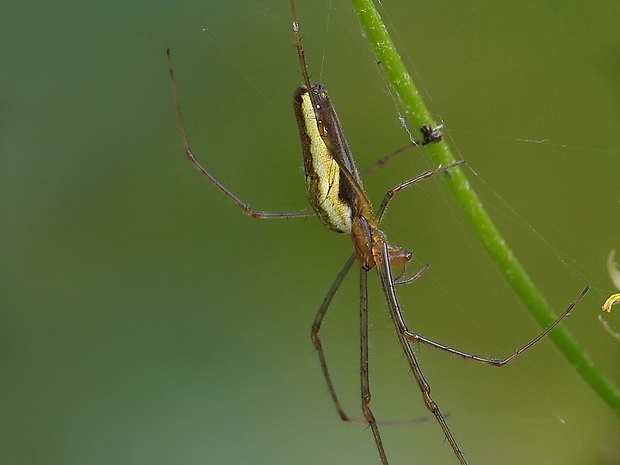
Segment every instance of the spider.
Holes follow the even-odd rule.
[[[361,409],[365,421],[371,429],[382,465],[389,465],[378,424],[372,409],[368,357],[368,304],[367,281],[369,271],[376,269],[398,340],[427,408],[434,416],[460,464],[468,464],[438,405],[431,395],[431,388],[422,371],[414,351],[414,344],[422,343],[461,357],[494,366],[504,366],[538,342],[566,317],[587,291],[587,286],[575,301],[570,304],[551,325],[506,358],[487,358],[461,351],[429,339],[410,330],[405,321],[396,293],[396,286],[414,281],[427,269],[428,264],[408,278],[406,268],[412,257],[411,252],[389,243],[379,226],[389,203],[398,193],[422,180],[458,167],[463,160],[427,171],[388,190],[375,213],[366,195],[348,143],[327,91],[321,83],[311,83],[301,41],[294,1],[290,0],[292,27],[304,83],[293,93],[293,104],[299,130],[302,150],[307,198],[314,212],[271,212],[253,209],[217,180],[197,159],[190,148],[183,120],[180,102],[169,50],[167,56],[174,101],[185,152],[191,163],[248,216],[259,219],[289,218],[316,215],[328,229],[352,237],[353,251],[336,277],[316,315],[311,328],[311,341],[318,355],[323,375],[336,410],[343,421],[352,421],[342,407],[335,390],[319,335],[324,318],[332,300],[350,269],[357,263],[360,274],[360,365]],[[440,131],[424,124],[421,128],[422,139],[416,146],[441,142],[442,138]],[[385,163],[391,155],[378,161],[369,171]],[[403,266],[403,271],[395,276],[391,269]]]

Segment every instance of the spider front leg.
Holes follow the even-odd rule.
[[[371,400],[371,396],[369,376],[368,355],[369,348],[368,343],[368,306],[367,279],[368,271],[360,266],[360,373],[361,395],[361,403],[362,413],[373,434],[382,465],[389,465],[386,454],[374,414],[370,406]]]
[[[392,321],[393,321],[399,342],[421,393],[424,402],[428,410],[432,413],[442,429],[445,437],[461,465],[467,465],[467,462],[438,405],[431,396],[431,386],[426,380],[409,340],[406,336],[409,332],[405,323],[396,294],[394,279],[391,272],[387,242],[382,242],[379,246],[379,261],[377,264],[377,269]]]

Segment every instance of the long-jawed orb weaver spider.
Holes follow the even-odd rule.
[[[388,243],[385,234],[378,229],[389,202],[402,190],[440,172],[446,172],[462,162],[437,167],[398,185],[388,191],[376,213],[366,195],[350,149],[330,98],[322,84],[310,82],[295,9],[294,1],[290,0],[292,27],[304,83],[293,93],[293,103],[301,141],[307,196],[316,216],[332,231],[350,235],[354,250],[336,277],[316,315],[311,330],[311,340],[318,354],[323,374],[334,405],[342,421],[352,421],[342,407],[331,379],[319,334],[323,320],[332,300],[345,277],[356,261],[360,267],[360,354],[361,408],[364,418],[371,430],[382,465],[388,465],[388,460],[371,404],[368,358],[368,315],[367,276],[369,271],[376,269],[400,345],[421,393],[424,403],[439,424],[445,437],[461,465],[468,464],[439,407],[431,395],[431,389],[421,369],[413,349],[413,344],[422,343],[461,357],[494,366],[504,366],[538,342],[566,317],[587,292],[587,286],[549,327],[504,359],[488,358],[464,352],[426,338],[408,329],[397,298],[395,287],[415,280],[429,266],[426,265],[410,277],[406,277],[406,267],[412,257],[412,253]],[[270,212],[253,209],[224,186],[197,160],[190,148],[185,128],[169,50],[167,58],[174,100],[185,152],[191,163],[248,216],[260,219],[285,218],[311,216],[311,212]],[[426,125],[421,128],[423,139],[418,145],[441,142],[441,133]],[[391,273],[394,267],[404,267],[403,272],[396,276]],[[378,161],[374,166],[385,164],[385,158]]]

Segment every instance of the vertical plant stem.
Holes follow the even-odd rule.
[[[454,198],[492,259],[500,269],[506,280],[534,318],[544,328],[555,320],[556,316],[509,248],[484,208],[468,181],[462,169],[458,166],[450,170],[452,176],[446,181]],[[436,128],[436,124],[418,92],[397,51],[380,16],[371,0],[351,0],[361,25],[392,88],[401,101],[407,125],[411,128],[419,128],[426,123]],[[616,413],[620,415],[620,391],[599,369],[566,328],[559,326],[549,334],[551,340],[582,377]],[[426,146],[435,164],[447,165],[454,162],[455,158],[444,141]]]

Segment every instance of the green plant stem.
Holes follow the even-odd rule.
[[[544,328],[555,320],[556,316],[509,248],[471,187],[462,169],[458,166],[450,171],[452,176],[447,181],[452,194],[490,256],[500,269],[505,278],[533,317]],[[397,51],[380,16],[371,0],[351,0],[361,25],[391,86],[402,102],[406,123],[411,128],[419,128],[426,124],[436,127],[435,123],[418,92]],[[560,325],[548,335],[556,346],[582,377],[616,413],[620,415],[620,390],[605,376],[588,355],[578,344],[570,332]],[[455,159],[446,143],[442,142],[427,146],[435,164],[445,165],[453,163]]]

